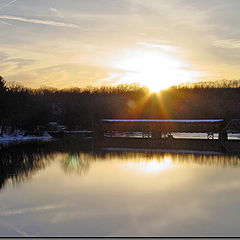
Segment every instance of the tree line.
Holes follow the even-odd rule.
[[[28,130],[36,129],[38,127],[45,128],[49,122],[56,122],[59,124],[65,125],[70,129],[90,129],[103,118],[122,118],[173,119],[214,119],[223,118],[227,120],[234,118],[240,118],[239,103],[240,105],[240,81],[236,80],[217,82],[205,82],[186,84],[175,86],[157,93],[150,93],[148,89],[135,84],[106,87],[73,88],[65,89],[45,88],[33,89],[24,87],[18,84],[9,84],[0,76],[0,124],[2,131],[6,128]]]

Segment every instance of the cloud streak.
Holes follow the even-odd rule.
[[[10,25],[10,26],[13,25],[4,21],[0,21],[1,24]]]
[[[18,0],[14,0],[10,1],[10,2],[6,4],[1,7],[0,6],[0,10],[9,6],[16,2]]]
[[[29,236],[31,235],[14,226],[6,222],[0,221],[0,223],[1,223],[12,230],[18,234],[20,234],[20,236]]]
[[[172,51],[177,49],[177,47],[170,46],[166,45],[154,44],[146,42],[138,42],[138,44],[144,47],[149,48],[158,48],[162,50],[168,51]]]
[[[238,48],[239,50],[240,46],[240,40],[232,39],[227,39],[225,40],[219,40],[214,43],[214,47],[215,46],[223,48],[230,48],[234,49]]]
[[[61,209],[65,207],[65,205],[61,204],[58,204],[54,205],[48,205],[40,206],[29,208],[25,208],[13,210],[8,210],[0,213],[0,216],[5,216],[18,215],[27,213],[32,212],[37,212],[48,211],[52,210]]]
[[[4,15],[0,15],[0,19],[19,21],[21,22],[32,23],[46,25],[59,27],[63,27],[79,29],[79,26],[75,24],[69,23],[59,22],[47,20],[34,19],[26,18],[15,16]]]
[[[60,18],[63,18],[63,16],[62,12],[55,8],[50,8],[49,10],[53,13],[55,13],[53,14]]]

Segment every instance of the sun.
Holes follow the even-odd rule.
[[[175,85],[186,82],[191,82],[196,81],[200,75],[197,71],[190,70],[188,65],[182,61],[172,56],[166,52],[155,51],[151,50],[136,50],[128,52],[119,58],[114,60],[111,65],[115,68],[122,70],[122,74],[119,79],[119,83],[138,83],[141,85],[147,86],[151,92],[158,92],[161,90],[166,89],[173,85]]]

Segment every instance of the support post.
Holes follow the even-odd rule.
[[[227,141],[228,139],[228,135],[227,131],[223,131],[225,132],[220,132],[219,135],[219,140],[223,141]]]

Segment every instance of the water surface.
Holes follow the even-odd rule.
[[[135,149],[107,149],[95,150],[90,140],[83,143],[64,142],[28,143],[10,146],[1,150],[0,207],[0,236],[7,236],[166,236],[239,236],[240,208],[240,160],[237,154],[228,154],[220,152],[197,152],[198,154],[178,152],[165,153]]]

